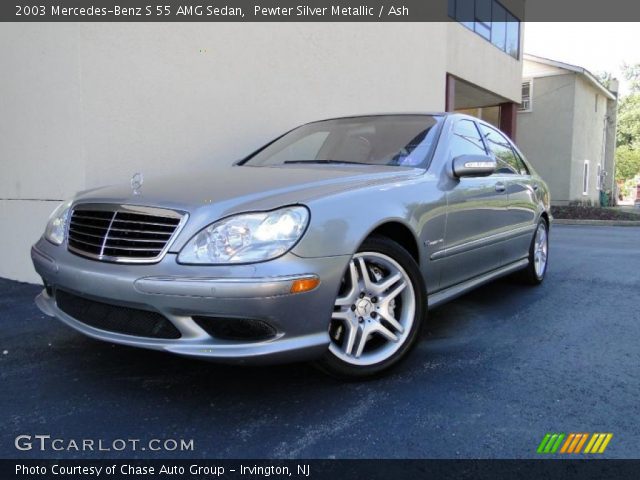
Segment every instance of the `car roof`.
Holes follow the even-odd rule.
[[[377,113],[357,114],[326,118],[307,122],[302,125],[327,121],[353,118],[353,119],[369,117],[382,117],[405,116],[427,116],[449,118],[463,118],[474,121],[481,124],[493,126],[491,127],[496,129],[496,127],[482,119],[464,113],[454,112],[433,111],[429,112],[408,112],[393,112]]]
[[[335,117],[328,118],[311,121],[298,126],[297,128],[301,126],[333,120],[365,118],[366,117],[382,117],[405,116],[421,116],[440,117],[444,119],[465,119],[470,120],[482,125],[501,131],[499,128],[482,119],[467,114],[456,112],[450,112],[434,111],[432,112],[390,112],[380,113],[358,114]]]
[[[454,115],[454,113],[450,112],[433,111],[431,112],[393,112],[375,113],[357,114],[332,117],[317,120],[307,123],[312,123],[331,120],[347,119],[352,118],[375,117],[400,116],[441,116],[439,117]]]

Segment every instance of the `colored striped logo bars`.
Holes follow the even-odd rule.
[[[613,433],[571,433],[567,434],[563,433],[547,433],[542,440],[537,449],[537,453],[542,454],[577,454],[581,453],[586,454],[603,454],[613,436]]]

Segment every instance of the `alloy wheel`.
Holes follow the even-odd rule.
[[[331,342],[329,349],[335,356],[352,365],[363,366],[376,364],[384,361],[393,355],[406,341],[415,318],[416,300],[413,285],[408,274],[400,264],[392,258],[379,252],[359,252],[351,259],[340,290],[335,302],[330,327]]]
[[[547,263],[548,247],[548,236],[546,227],[544,223],[540,223],[537,228],[536,235],[534,242],[534,266],[537,277],[540,278],[544,275]]]

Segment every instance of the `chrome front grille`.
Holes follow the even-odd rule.
[[[186,218],[185,214],[171,210],[123,205],[93,204],[89,205],[79,205],[74,208],[68,225],[68,249],[73,253],[97,260],[111,262],[134,263],[149,263],[160,260],[167,250]]]

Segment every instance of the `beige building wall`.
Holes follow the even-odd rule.
[[[523,70],[522,74],[524,79],[528,79],[536,77],[540,77],[558,75],[566,74],[568,72],[561,68],[532,61],[525,61],[523,65]]]
[[[598,186],[598,164],[604,169],[605,163],[605,152],[607,100],[592,84],[580,76],[573,74],[576,83],[574,104],[575,108],[573,128],[573,148],[570,198],[590,201],[598,206],[600,193]],[[587,193],[583,195],[584,164],[588,161],[589,168]]]
[[[552,203],[560,205],[576,202],[600,205],[599,171],[608,172],[602,184],[603,190],[613,190],[614,156],[615,150],[616,102],[614,97],[595,84],[587,73],[578,67],[568,66],[571,70],[533,60],[526,59],[523,66],[523,81],[532,80],[531,95],[532,111],[518,113],[518,144],[550,186]],[[588,184],[586,194],[583,189],[585,162],[588,162]]]
[[[512,102],[521,103],[521,85],[520,81],[523,67],[522,60],[518,60],[505,53],[464,26],[455,22],[446,23],[447,31],[447,47],[446,66],[447,72],[478,87],[497,94]],[[523,38],[524,24],[521,24],[520,35],[520,44],[523,45]],[[518,81],[514,81],[517,77]]]
[[[29,248],[43,232],[48,215],[61,200],[71,197],[76,191],[129,180],[135,171],[169,174],[179,169],[211,166],[235,161],[282,132],[304,122],[341,115],[379,112],[444,110],[447,70],[506,97],[518,102],[521,64],[457,23],[441,23],[216,23],[109,23],[5,24],[0,31],[0,93],[0,222],[12,235],[0,235],[0,277],[36,282],[40,281],[30,265]]]
[[[532,111],[518,113],[517,135],[519,147],[527,158],[549,186],[551,199],[554,204],[567,204],[572,195],[570,191],[574,117],[575,75],[558,75],[532,79]]]
[[[605,145],[605,166],[606,176],[603,181],[604,189],[610,192],[610,198],[614,203],[617,202],[617,184],[615,178],[616,163],[615,159],[617,126],[617,115],[618,103],[616,98],[615,100],[607,99],[607,108],[606,127],[607,131]],[[615,85],[615,93],[617,98],[618,92],[618,85],[616,80]]]

